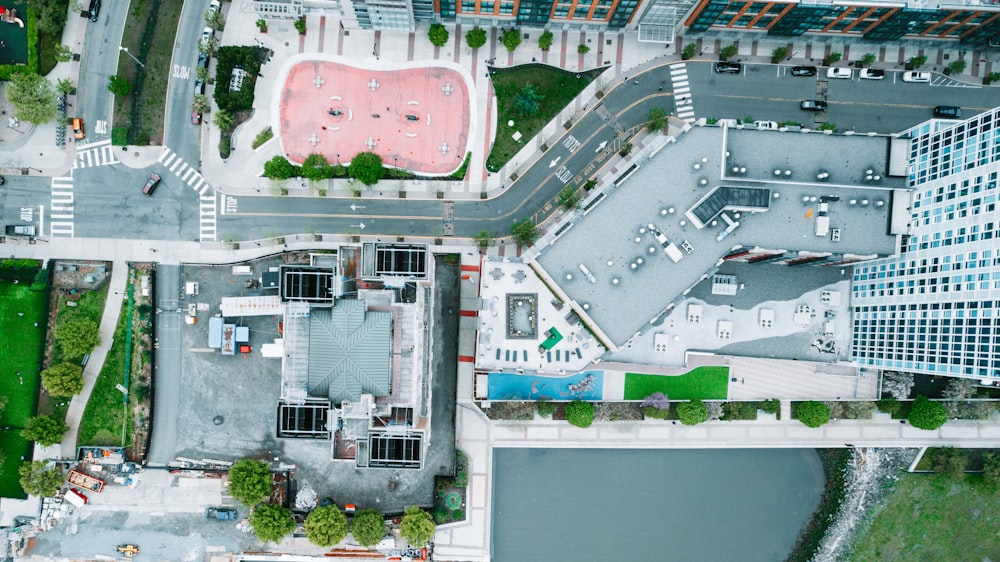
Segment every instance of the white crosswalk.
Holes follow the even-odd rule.
[[[73,169],[84,168],[116,164],[120,162],[114,157],[114,149],[109,138],[98,142],[76,146],[75,152],[76,156],[73,165]]]
[[[682,63],[670,65],[672,88],[675,98],[675,104],[678,117],[689,123],[695,122],[695,112],[692,100],[692,96],[685,64]]]
[[[52,237],[74,237],[74,185],[72,177],[52,177],[51,182],[51,197],[49,223]]]
[[[215,191],[205,180],[203,176],[193,167],[184,162],[178,155],[168,148],[164,149],[158,160],[162,164],[172,173],[193,189],[199,193],[199,205],[200,237],[201,241],[215,241],[217,236],[217,218],[218,204]]]

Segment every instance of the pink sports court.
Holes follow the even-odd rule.
[[[461,166],[467,153],[470,139],[470,92],[464,73],[437,65],[416,68],[373,70],[333,61],[306,60],[292,65],[281,88],[278,132],[285,153],[289,160],[301,164],[310,153],[322,153],[330,163],[347,164],[357,153],[370,151],[380,155],[385,165],[429,176],[451,174]]]

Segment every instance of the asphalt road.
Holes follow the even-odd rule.
[[[87,138],[79,142],[87,144],[109,138],[114,107],[113,95],[107,89],[110,76],[116,74],[119,57],[129,57],[126,53],[119,51],[127,11],[114,9],[105,3],[97,22],[88,22],[84,45],[74,46],[74,52],[81,53],[80,70],[77,87],[76,107],[69,110],[70,115],[84,118]],[[132,81],[133,74],[125,77]]]
[[[167,99],[167,106],[164,118],[164,145],[171,149],[187,162],[200,169],[201,157],[201,126],[191,123],[192,104],[195,91],[196,72],[198,53],[198,44],[205,25],[204,15],[208,8],[209,0],[189,0],[184,3],[178,25],[177,35],[172,56],[171,74],[168,86]],[[223,6],[223,13],[227,15],[233,4],[226,2]],[[211,90],[207,89],[206,94],[211,96]]]

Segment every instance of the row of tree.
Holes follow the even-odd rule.
[[[433,23],[428,32],[428,39],[434,46],[443,47],[448,43],[450,34],[445,26],[440,23]],[[502,43],[509,52],[514,52],[522,41],[521,31],[516,28],[512,28],[504,31],[501,37]],[[485,45],[488,36],[484,29],[477,27],[467,32],[465,37],[467,45],[473,49],[477,49]],[[538,47],[544,51],[550,50],[555,36],[549,29],[540,34],[538,41]],[[580,44],[577,49],[579,54],[586,54],[591,50],[586,44]]]
[[[266,542],[279,542],[294,531],[295,523],[292,511],[275,503],[262,503],[270,498],[273,479],[268,464],[262,461],[250,459],[243,459],[233,464],[229,472],[229,491],[231,496],[242,504],[251,506],[250,524],[259,539]],[[318,546],[327,547],[340,543],[350,532],[356,541],[363,546],[375,546],[386,534],[386,526],[382,514],[372,509],[363,509],[354,514],[350,522],[342,511],[335,505],[319,506],[309,513],[305,521],[306,538]],[[405,510],[400,529],[400,534],[415,546],[423,546],[430,540],[436,529],[432,516],[418,507],[412,506]]]
[[[313,181],[318,181],[347,175],[367,186],[377,183],[385,175],[385,168],[381,158],[378,154],[371,152],[361,152],[354,156],[346,169],[339,164],[331,165],[323,154],[316,153],[310,154],[303,162],[301,166],[294,165],[285,157],[281,155],[275,156],[264,164],[264,176],[273,180],[281,181],[296,177],[301,177]]]

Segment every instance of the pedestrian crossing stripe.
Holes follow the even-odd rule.
[[[77,146],[75,152],[72,168],[77,169],[116,164],[121,162],[115,158],[114,152],[114,148],[111,144],[110,140],[106,140]]]
[[[670,70],[672,87],[675,97],[675,110],[678,117],[689,123],[695,122],[695,113],[688,76],[685,63],[677,63],[669,66]]]
[[[50,194],[49,217],[48,223],[51,237],[74,237],[74,206],[74,183],[72,177],[53,177],[50,181]]]
[[[217,219],[217,204],[215,191],[194,166],[188,164],[168,147],[164,149],[157,161],[199,194],[199,207],[200,241],[216,241],[217,233],[216,223]]]

